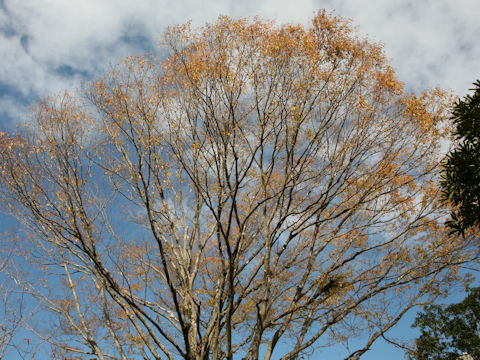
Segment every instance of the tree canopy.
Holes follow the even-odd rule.
[[[453,109],[452,113],[452,117],[454,128],[453,134],[457,143],[455,147],[448,155],[444,165],[442,184],[445,199],[453,205],[449,224],[454,231],[463,234],[467,229],[480,225],[480,81],[476,81],[473,95],[467,95],[462,99],[458,100]]]
[[[416,341],[415,345],[416,349],[415,354],[410,358],[418,360],[457,360],[463,353],[467,353],[475,359],[480,359],[480,288],[472,288],[465,299],[459,303],[446,306],[432,305],[426,307],[423,313],[419,313],[416,318],[413,327],[421,329],[421,335]]]
[[[0,136],[0,195],[6,210],[23,224],[25,232],[21,242],[28,262],[34,271],[12,273],[19,287],[39,303],[39,319],[51,318],[30,325],[37,336],[51,346],[53,356],[107,359],[297,359],[325,346],[347,345],[347,359],[358,359],[413,306],[442,294],[452,282],[461,280],[457,266],[478,256],[469,241],[449,236],[442,222],[447,214],[440,200],[439,179],[444,125],[451,98],[439,89],[416,94],[405,92],[379,47],[355,35],[349,23],[320,11],[308,27],[220,17],[216,22],[194,30],[188,24],[169,28],[162,42],[160,60],[150,56],[128,57],[103,77],[85,87],[81,94],[66,94],[45,99],[32,110],[32,126],[18,133]]]

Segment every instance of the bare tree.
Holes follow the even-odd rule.
[[[443,294],[451,283],[460,279],[457,266],[478,256],[469,239],[450,238],[442,223],[446,213],[439,204],[438,180],[440,151],[449,96],[438,89],[418,95],[405,92],[385,60],[381,48],[355,36],[348,23],[320,12],[309,27],[224,18],[195,31],[187,25],[172,28],[164,35],[164,60],[141,57],[129,58],[87,88],[82,99],[68,94],[43,101],[33,112],[34,128],[19,135],[3,134],[0,154],[3,203],[27,228],[31,250],[30,260],[44,275],[35,287],[32,279],[19,279],[25,290],[37,298],[58,322],[35,331],[54,346],[55,355],[120,359],[139,357],[146,359],[296,359],[315,348],[343,343],[357,337],[365,343],[349,350],[348,359],[357,359],[413,306]]]
[[[16,350],[17,346],[14,340],[21,327],[23,319],[23,297],[21,292],[17,292],[9,274],[9,266],[12,261],[14,246],[15,241],[7,241],[11,240],[9,235],[2,235],[2,242],[0,245],[0,328],[0,359],[2,359],[11,352]]]

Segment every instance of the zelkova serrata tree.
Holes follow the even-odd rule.
[[[14,247],[10,246],[8,248],[2,244],[0,246],[0,331],[0,359],[4,359],[8,355],[18,350],[15,338],[21,327],[23,319],[22,297],[21,294],[16,293],[14,286],[10,283],[10,279],[7,275],[9,266],[12,256]],[[8,245],[12,245],[15,241],[11,241]],[[2,237],[9,235],[3,234]]]
[[[365,344],[348,350],[347,358],[357,359],[414,305],[440,295],[451,282],[458,280],[457,266],[475,256],[468,252],[469,241],[449,237],[442,224],[447,212],[441,209],[437,186],[442,125],[451,99],[438,89],[418,95],[405,93],[386,62],[380,47],[355,36],[348,23],[320,12],[309,27],[224,18],[194,31],[187,25],[171,28],[164,36],[161,61],[148,57],[129,57],[104,77],[86,87],[83,98],[68,94],[43,101],[33,110],[34,128],[19,135],[3,135],[1,148],[2,196],[10,212],[27,227],[32,262],[46,275],[33,287],[27,276],[16,281],[59,319],[53,335],[39,325],[34,331],[65,356],[109,358],[180,359],[296,359],[317,347],[338,345],[358,336]]]

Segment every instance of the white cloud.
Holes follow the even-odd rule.
[[[281,22],[295,22],[308,23],[318,9],[324,7],[335,11],[336,15],[352,18],[354,25],[358,25],[360,34],[367,34],[372,40],[384,43],[387,54],[408,88],[420,89],[437,85],[451,89],[462,96],[479,75],[480,43],[476,40],[479,32],[480,2],[476,0],[429,0],[417,1],[395,0],[251,0],[87,0],[77,1],[55,0],[2,0],[0,5],[0,56],[2,63],[0,70],[0,85],[15,89],[17,93],[0,92],[2,97],[13,97],[21,93],[24,101],[74,87],[86,76],[92,78],[101,74],[110,63],[117,61],[125,55],[155,50],[155,41],[166,26],[191,20],[195,26],[215,20],[219,13],[237,17],[258,15]]]
[[[476,39],[480,30],[478,19],[480,15],[480,2],[476,0],[433,0],[411,1],[402,0],[392,1],[373,0],[369,1],[347,0],[340,0],[336,2],[338,14],[352,18],[362,33],[368,33],[372,39],[384,43],[387,54],[394,66],[398,71],[400,79],[404,81],[408,87],[419,89],[439,85],[444,88],[450,88],[459,95],[463,95],[470,87],[471,83],[479,77],[480,44]]]

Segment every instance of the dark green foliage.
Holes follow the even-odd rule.
[[[416,354],[410,356],[410,359],[421,360],[458,360],[458,358],[463,352],[467,352],[475,359],[480,359],[480,333],[479,329],[480,321],[480,288],[475,288],[470,290],[469,294],[462,302],[444,307],[436,305],[432,305],[425,307],[424,312],[418,314],[412,327],[420,328],[422,334],[416,341]]]
[[[463,234],[466,229],[480,224],[480,80],[474,83],[475,86],[473,95],[467,95],[456,103],[452,112],[452,119],[455,128],[453,134],[458,142],[458,146],[448,154],[447,158],[444,164],[444,169],[441,183],[444,193],[444,198],[450,202],[454,207],[451,214],[451,219],[448,224],[454,232]]]

